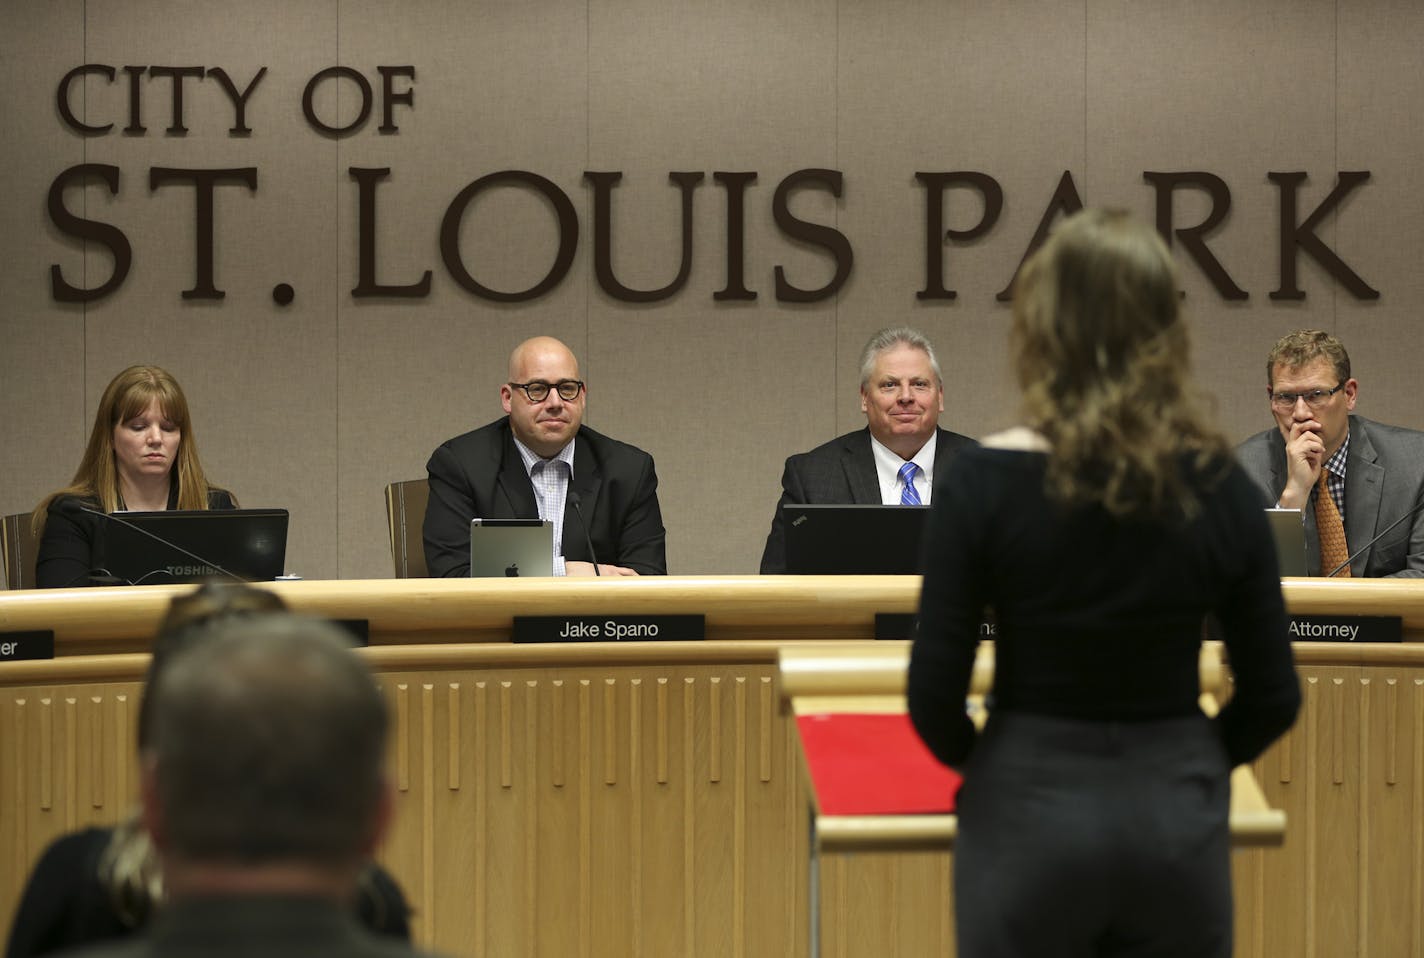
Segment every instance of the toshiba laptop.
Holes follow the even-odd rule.
[[[105,522],[95,550],[96,570],[124,583],[137,585],[182,583],[234,578],[246,581],[270,581],[283,574],[289,514],[283,509],[247,509],[239,510],[176,510],[152,512],[118,512]]]
[[[920,574],[921,538],[930,507],[868,504],[787,504],[782,507],[786,541],[787,573],[792,574]]]
[[[535,519],[494,519],[474,518],[471,525],[470,577],[547,577],[553,575],[553,526],[551,521]]]
[[[1265,510],[1275,544],[1280,576],[1308,576],[1305,538],[1301,509],[1269,508]]]

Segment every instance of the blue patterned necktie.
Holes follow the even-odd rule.
[[[917,506],[923,504],[914,484],[914,479],[920,467],[913,462],[907,462],[898,470],[898,475],[903,484],[903,488],[900,503],[904,505],[913,505]]]

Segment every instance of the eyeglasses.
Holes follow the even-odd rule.
[[[552,384],[541,380],[537,380],[524,383],[508,382],[508,386],[522,390],[531,403],[541,403],[547,398],[551,390],[556,391],[561,399],[570,402],[578,398],[584,388],[584,382],[579,380],[565,379]]]
[[[1337,386],[1331,389],[1317,389],[1299,393],[1279,392],[1268,392],[1272,406],[1278,410],[1286,412],[1294,409],[1298,401],[1303,399],[1309,408],[1314,409],[1322,408],[1330,399],[1336,393],[1343,389],[1345,382],[1341,381]]]

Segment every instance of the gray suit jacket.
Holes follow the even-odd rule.
[[[1346,538],[1352,555],[1424,500],[1424,432],[1378,423],[1359,416],[1351,416],[1344,503]],[[1406,519],[1352,561],[1351,570],[1355,577],[1424,577],[1424,507],[1410,519]],[[1276,504],[1287,480],[1284,440],[1278,428],[1273,428],[1246,439],[1236,450],[1242,467],[1265,493],[1267,506]],[[1313,506],[1304,509],[1309,575],[1322,575]]]
[[[786,460],[782,481],[783,492],[778,502],[760,566],[761,574],[781,574],[786,572],[785,540],[782,507],[788,504],[880,504],[882,499],[871,446],[869,427],[840,436],[808,452],[791,456]],[[939,476],[953,451],[967,445],[978,445],[972,438],[938,428],[935,461],[935,475]]]

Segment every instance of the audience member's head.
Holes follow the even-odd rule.
[[[1224,438],[1210,424],[1190,379],[1189,336],[1180,312],[1177,274],[1170,253],[1156,232],[1123,212],[1093,209],[1068,217],[1024,266],[1015,283],[1011,348],[1027,425],[1044,437],[1050,446],[1048,489],[1055,498],[1072,503],[1095,503],[1118,515],[1192,511],[1195,503],[1181,481],[1180,456],[1188,451],[1223,459],[1229,450]]]
[[[932,345],[923,333],[908,327],[884,328],[872,336],[862,352],[860,389],[861,405],[873,438],[906,460],[913,457],[935,432],[943,405],[943,378]]]
[[[177,654],[157,678],[144,766],[144,818],[160,851],[169,892],[173,898],[217,892],[283,890],[350,898],[357,875],[381,837],[390,810],[383,767],[388,712],[371,674],[337,627],[317,620],[276,613],[250,618],[234,617],[212,626],[212,635]]]

